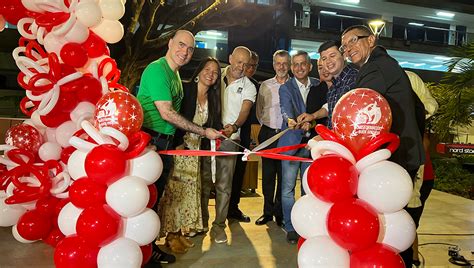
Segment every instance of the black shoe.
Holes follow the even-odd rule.
[[[288,243],[292,244],[296,244],[298,242],[299,238],[299,236],[296,231],[291,231],[287,233],[287,235],[286,239]]]
[[[273,220],[273,217],[271,216],[266,215],[262,215],[262,216],[258,218],[255,222],[256,225],[263,225]]]
[[[156,247],[154,251],[153,250],[152,255],[149,263],[159,263],[157,264],[165,263],[163,264],[173,263],[176,261],[176,257],[175,256],[164,252],[157,247]],[[157,266],[160,267],[162,266]]]
[[[236,220],[240,222],[245,222],[247,223],[251,221],[249,216],[248,216],[244,214],[239,210],[238,210],[234,212],[229,212],[227,218],[230,219]]]
[[[277,225],[277,226],[282,227],[284,226],[282,217],[275,217],[275,221]]]

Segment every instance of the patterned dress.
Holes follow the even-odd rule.
[[[195,156],[174,156],[174,166],[171,172],[158,208],[161,224],[160,236],[163,237],[169,232],[176,232],[180,231],[186,233],[200,229],[203,229],[201,209],[201,185],[200,164],[199,157]],[[192,150],[196,150],[200,148],[201,137],[196,134],[187,132],[184,137],[184,147]],[[207,102],[202,108],[197,101],[195,114],[193,120],[194,123],[201,126],[207,121],[208,113]]]

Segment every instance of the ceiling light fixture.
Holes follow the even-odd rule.
[[[360,2],[360,0],[342,0],[341,2],[345,3],[354,4],[359,4]]]
[[[209,35],[216,36],[222,36],[222,33],[221,32],[213,31],[207,31],[205,32]]]
[[[321,9],[320,14],[331,15],[337,15],[337,12],[331,11],[322,10]]]
[[[382,20],[373,20],[369,22],[369,26],[373,34],[377,37],[379,36],[383,29],[385,25],[385,22]]]
[[[437,13],[436,11],[436,15],[440,17],[451,18],[452,18],[456,15],[454,13],[450,12],[442,11],[438,11]]]
[[[425,25],[421,23],[419,23],[413,22],[409,22],[408,24],[414,26],[416,26],[421,27]]]

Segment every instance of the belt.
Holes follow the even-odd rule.
[[[281,132],[281,129],[274,129],[269,127],[265,125],[262,125],[262,128],[268,129],[267,130],[272,132],[277,133]]]
[[[142,127],[142,130],[146,132],[152,136],[153,137],[161,139],[164,139],[168,141],[172,141],[174,137],[174,135],[171,135],[163,134],[148,128]]]

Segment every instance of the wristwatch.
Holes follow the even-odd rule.
[[[238,128],[237,124],[233,123],[235,124],[232,124],[233,130],[234,133],[238,131],[239,127]]]

